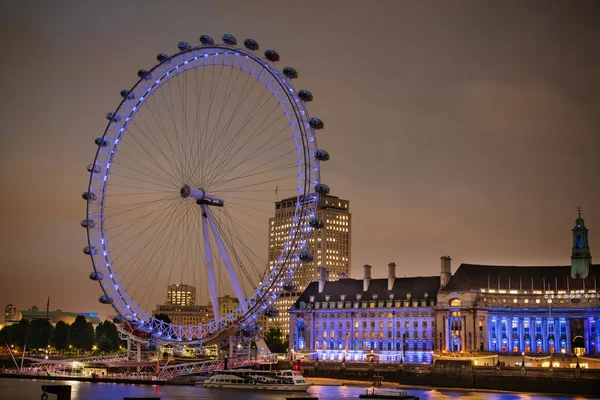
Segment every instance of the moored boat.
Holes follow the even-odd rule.
[[[377,391],[377,393],[374,388],[372,389],[367,389],[365,394],[360,394],[358,398],[371,399],[384,399],[405,400],[419,400],[418,396],[411,395],[409,392],[395,391]]]
[[[210,377],[204,381],[203,386],[209,388],[248,390],[287,391],[294,391],[305,392],[311,385],[299,372],[290,370],[276,371],[264,371],[248,369],[238,369],[236,370],[220,370],[214,371]]]

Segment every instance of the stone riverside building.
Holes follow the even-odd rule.
[[[597,286],[600,265],[592,265],[587,230],[580,214],[573,229],[571,265],[559,266],[502,266],[463,264],[452,274],[450,257],[442,256],[440,276],[401,278],[395,277],[395,264],[388,264],[388,279],[371,279],[371,266],[365,266],[363,280],[343,278],[335,282],[327,282],[327,270],[321,269],[319,281],[310,284],[290,310],[290,347],[297,353],[309,354],[313,358],[334,361],[367,361],[372,357],[381,362],[430,363],[435,355],[524,354],[542,358],[557,353],[592,357],[598,354],[600,339],[600,293]]]

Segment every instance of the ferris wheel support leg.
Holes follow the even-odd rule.
[[[245,296],[242,289],[226,249],[221,239],[221,237],[212,215],[208,207],[205,207],[205,211],[216,243],[228,274],[235,293],[244,312],[248,312]]]
[[[219,318],[219,312],[218,297],[216,283],[212,253],[208,229],[208,223],[207,219],[209,214],[208,208],[204,203],[201,207],[202,213],[202,224],[206,265],[209,284],[209,288],[213,311],[215,320]]]

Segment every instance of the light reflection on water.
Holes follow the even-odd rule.
[[[341,386],[342,387],[320,386],[311,387],[306,394],[298,393],[265,392],[257,391],[232,391],[189,386],[157,386],[105,383],[95,383],[72,381],[63,381],[27,380],[0,378],[0,400],[24,400],[39,399],[42,393],[41,386],[45,384],[50,385],[68,384],[72,386],[71,400],[121,400],[125,397],[159,397],[163,400],[190,399],[199,400],[203,399],[226,400],[282,400],[289,396],[317,396],[320,400],[358,398],[359,394],[364,393],[364,388]],[[578,399],[573,397],[563,397],[534,394],[520,394],[456,391],[434,390],[410,390],[412,394],[419,396],[421,400],[465,399],[470,400],[566,400]],[[54,395],[49,395],[49,400],[57,397]]]

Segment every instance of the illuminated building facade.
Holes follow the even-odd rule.
[[[17,311],[16,307],[12,304],[7,304],[5,307],[5,311],[4,322],[13,322],[17,320]]]
[[[424,277],[398,278],[395,275],[395,263],[388,264],[389,273],[387,279],[371,279],[371,266],[365,264],[363,280],[342,278],[336,281],[326,281],[327,273],[321,268],[319,281],[311,283],[298,299],[290,311],[290,347],[297,353],[304,353],[315,359],[330,361],[368,361],[373,357],[375,361],[386,362],[431,363],[433,359],[434,341],[434,307],[436,303],[435,296],[440,286],[440,276]]]
[[[430,277],[396,278],[394,263],[389,265],[388,279],[371,279],[370,266],[365,266],[364,280],[344,279],[328,283],[327,271],[322,270],[318,281],[310,284],[293,305],[290,320],[290,347],[297,353],[304,353],[314,359],[333,361],[365,361],[372,357],[381,362],[430,363],[434,355],[473,356],[500,355],[530,357],[536,360],[551,360],[553,354],[598,356],[600,340],[600,292],[598,285],[600,265],[593,265],[584,220],[579,216],[573,229],[571,265],[542,267],[534,266],[502,266],[463,264],[452,274],[450,256],[442,256],[440,276]]]
[[[153,315],[160,314],[167,314],[172,323],[180,325],[193,325],[206,323],[211,320],[212,320],[213,314],[212,308],[208,306],[196,305],[176,305],[167,304],[163,305],[157,305],[156,310],[152,311]]]
[[[194,286],[183,284],[175,284],[173,285],[168,285],[167,292],[167,298],[166,305],[191,306],[195,305],[196,301],[196,289]]]
[[[545,355],[557,353],[570,354],[597,354],[600,341],[600,293],[597,286],[597,279],[600,272],[600,265],[592,265],[587,229],[580,215],[573,229],[572,264],[565,266],[538,267],[534,266],[499,266],[462,264],[451,278],[442,284],[435,313],[436,317],[436,351],[453,353],[494,352],[501,354],[540,354]],[[450,270],[450,258],[442,256],[442,276]]]
[[[340,276],[349,276],[351,261],[351,216],[349,206],[349,201],[330,195],[322,195],[319,199],[316,217],[323,222],[323,228],[314,230],[309,241],[308,251],[313,255],[313,261],[302,263],[297,270],[292,281],[297,291],[283,293],[275,304],[280,315],[269,319],[269,325],[279,327],[284,335],[289,335],[289,317],[288,310],[296,301],[304,289],[312,282],[319,278],[319,267],[325,267],[331,274],[331,279],[335,280]],[[269,249],[268,254],[269,268],[273,268],[282,250],[291,225],[296,206],[296,196],[282,200],[275,203],[275,216],[269,220]]]
[[[37,319],[47,319],[53,325],[60,321],[61,321],[67,324],[73,324],[78,316],[84,316],[87,322],[91,322],[95,327],[102,322],[97,313],[83,313],[67,312],[60,310],[51,311],[27,310],[28,311],[22,310],[20,312],[22,318],[31,321]]]

